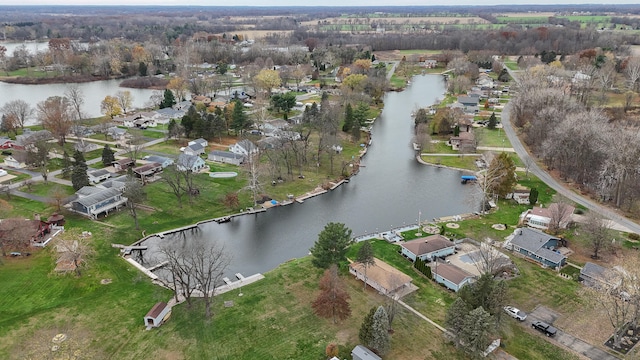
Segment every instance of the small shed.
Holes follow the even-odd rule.
[[[353,358],[353,360],[381,360],[382,358],[377,355],[372,351],[365,347],[361,345],[357,345],[352,351],[351,354]]]
[[[171,310],[167,303],[163,302],[157,302],[152,308],[146,315],[144,318],[144,323],[148,330],[153,327],[159,327],[163,322],[169,318]]]

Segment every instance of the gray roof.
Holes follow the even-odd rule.
[[[204,146],[203,145],[199,143],[194,143],[196,144],[189,145],[188,148],[194,151],[199,151],[204,150]]]
[[[102,175],[110,174],[110,172],[105,169],[90,169],[87,173],[87,174],[92,176],[95,177],[104,176]]]
[[[604,276],[605,272],[607,269],[601,266],[594,263],[588,262],[583,266],[583,267],[580,272],[581,274],[586,275],[592,278],[600,278]]]
[[[364,360],[382,360],[382,358],[377,355],[367,348],[361,345],[357,345],[352,351],[351,354],[359,359]]]
[[[478,97],[472,96],[461,96],[458,98],[458,102],[464,104],[478,104]]]
[[[543,248],[546,243],[551,240],[555,240],[559,241],[559,239],[535,229],[529,228],[518,228],[512,239],[512,244],[528,251],[536,254],[547,260],[557,263],[561,262],[566,257],[549,249]]]
[[[99,188],[91,186],[85,186],[74,193],[80,197],[84,197],[97,193],[101,191]]]
[[[114,189],[105,189],[98,192],[88,196],[80,198],[74,201],[86,207],[89,207],[96,204],[114,197],[121,194],[120,190]]]
[[[116,180],[108,180],[102,183],[99,185],[103,188],[110,188],[117,189],[121,191],[125,188],[126,185],[125,182]]]
[[[150,162],[154,162],[162,164],[166,161],[169,160],[173,163],[173,159],[170,158],[157,155],[151,155],[147,157],[146,160]]]
[[[180,154],[177,160],[177,164],[186,167],[191,167],[195,164],[196,164],[198,159],[202,160],[199,156],[195,155],[190,155],[182,153],[183,154]]]
[[[223,157],[227,158],[238,159],[242,159],[245,157],[242,155],[227,151],[215,150],[210,152],[211,155]]]
[[[191,142],[202,145],[203,147],[207,145],[208,144],[207,140],[206,140],[202,138],[197,138],[199,139],[196,139],[192,141]]]
[[[243,148],[249,152],[255,151],[256,147],[256,146],[254,143],[247,139],[243,139],[236,144],[240,145]]]

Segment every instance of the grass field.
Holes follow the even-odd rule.
[[[51,197],[55,191],[58,191],[65,196],[69,196],[75,193],[75,191],[72,187],[50,182],[46,183],[42,182],[31,184],[31,191],[28,187],[24,186],[19,189],[21,191],[40,196],[47,197]]]
[[[462,155],[458,156],[447,156],[425,155],[421,155],[422,160],[428,163],[438,165],[461,169],[467,169],[472,171],[476,171],[477,167],[474,161],[480,158],[477,156],[466,156]]]
[[[473,131],[477,138],[479,142],[479,146],[496,147],[505,147],[510,148],[511,146],[509,140],[504,133],[503,129],[497,129],[491,130],[485,127],[478,128],[474,128]]]

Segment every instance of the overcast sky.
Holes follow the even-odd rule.
[[[449,1],[443,0],[351,0],[347,1],[341,0],[327,0],[308,2],[296,0],[236,0],[232,1],[198,0],[74,0],[0,0],[0,5],[174,5],[187,6],[191,5],[222,6],[232,5],[237,6],[310,6],[389,6],[394,5],[398,6],[407,5],[425,6],[436,5],[490,5],[513,4],[523,5],[530,4],[540,5],[549,4],[555,5],[562,4],[638,4],[638,0],[616,0],[612,1],[576,0],[456,0]]]

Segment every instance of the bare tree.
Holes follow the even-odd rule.
[[[262,185],[260,180],[261,170],[259,162],[259,154],[250,154],[246,156],[246,160],[243,166],[246,172],[248,173],[249,183],[246,188],[252,193],[253,200],[256,207],[258,198],[262,190]]]
[[[71,264],[77,276],[81,276],[81,268],[86,266],[90,257],[93,253],[93,250],[87,241],[85,237],[82,236],[75,231],[66,231],[57,241],[55,246],[56,256],[56,263],[60,263],[63,262]]]
[[[6,103],[1,109],[5,116],[9,118],[15,119],[16,125],[23,129],[29,117],[30,117],[34,114],[34,110],[26,101],[22,100],[13,100]]]
[[[48,98],[37,105],[38,116],[44,128],[50,131],[57,138],[60,145],[63,145],[66,141],[66,137],[69,133],[72,126],[72,121],[73,115],[71,105],[66,97],[54,96]]]
[[[598,213],[591,211],[587,213],[585,221],[580,227],[585,236],[589,240],[593,253],[592,258],[597,259],[599,258],[599,252],[607,247],[610,242],[611,237],[609,233],[611,226],[610,221],[604,218]]]
[[[185,181],[183,174],[178,169],[176,164],[173,164],[164,169],[162,178],[169,186],[171,190],[176,197],[177,198],[179,207],[182,208],[182,197],[186,194],[186,190]]]
[[[115,96],[117,100],[118,104],[123,111],[124,115],[125,114],[127,113],[127,109],[131,108],[133,104],[133,96],[130,91],[126,90],[122,91],[118,91]]]
[[[550,205],[548,209],[549,210],[550,218],[548,229],[552,234],[556,234],[562,229],[566,228],[571,221],[571,216],[575,208],[570,204],[568,199],[561,196],[557,198],[556,202]]]
[[[315,314],[322,317],[332,318],[334,325],[338,320],[344,320],[350,316],[351,310],[348,301],[350,297],[348,293],[344,290],[337,271],[337,265],[332,264],[330,268],[326,270],[320,281],[320,288],[321,292],[312,304],[313,309]]]
[[[478,250],[470,254],[470,257],[477,270],[482,274],[486,274],[493,276],[510,261],[500,252],[491,245],[492,239],[486,236],[484,241],[481,242]]]
[[[55,185],[51,190],[49,194],[50,194],[51,204],[56,207],[56,211],[61,211],[61,208],[64,200],[67,196],[62,187],[58,185]]]
[[[224,273],[230,262],[230,257],[221,244],[217,242],[206,242],[201,238],[195,238],[188,243],[184,243],[180,246],[176,246],[177,244],[168,245],[163,250],[163,254],[171,253],[171,256],[167,256],[168,265],[172,272],[176,270],[178,271],[172,274],[174,279],[179,282],[185,292],[192,292],[197,291],[198,295],[202,295],[205,305],[205,318],[210,319],[212,315],[211,308],[212,301],[216,288],[221,281]],[[186,277],[190,280],[185,281]]]
[[[638,90],[638,86],[640,78],[640,57],[632,57],[628,59],[624,72],[627,78],[627,87],[631,90],[637,92]]]
[[[124,190],[123,195],[127,199],[126,206],[131,216],[134,220],[135,228],[137,231],[139,228],[138,215],[137,210],[137,206],[143,202],[146,196],[142,183],[136,178],[132,176],[128,176],[126,181]]]
[[[85,101],[84,96],[80,90],[78,84],[70,84],[65,93],[65,97],[68,99],[71,106],[73,108],[74,118],[77,121],[84,119],[85,115],[82,110],[82,105],[83,107]]]
[[[126,145],[128,151],[127,154],[129,157],[135,161],[137,160],[139,155],[143,148],[145,141],[141,130],[133,130],[133,129],[128,132],[131,134],[131,137],[127,140]]]

